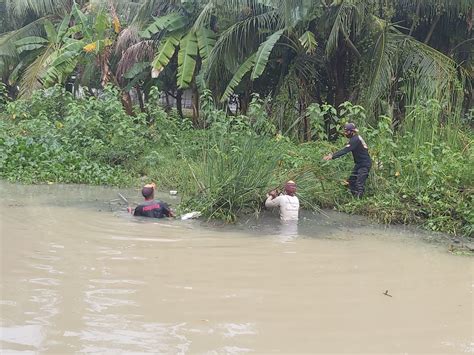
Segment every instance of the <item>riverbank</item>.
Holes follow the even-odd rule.
[[[352,168],[352,160],[349,156],[323,164],[322,156],[345,146],[345,139],[340,137],[333,141],[322,139],[307,143],[299,143],[277,132],[257,100],[249,116],[230,116],[214,108],[201,113],[207,117],[206,127],[195,129],[189,120],[165,112],[158,107],[149,105],[146,113],[138,113],[133,118],[127,115],[113,90],[106,91],[101,99],[90,97],[78,100],[58,88],[48,91],[37,91],[29,101],[19,100],[5,104],[0,121],[0,176],[6,180],[27,183],[81,183],[118,186],[139,186],[145,181],[156,181],[161,187],[180,191],[182,199],[179,211],[200,210],[206,217],[233,222],[242,214],[258,213],[267,192],[289,179],[296,180],[302,208],[309,209],[329,208],[349,213],[365,215],[384,224],[414,224],[433,231],[446,232],[456,236],[473,237],[472,190],[473,173],[470,165],[473,137],[471,130],[453,125],[434,127],[429,118],[441,110],[435,101],[414,108],[406,123],[406,128],[393,132],[388,119],[381,118],[376,126],[360,126],[361,133],[369,145],[374,164],[368,182],[366,196],[360,200],[353,199],[343,184]],[[353,120],[363,122],[354,109],[349,117],[338,117],[338,122]]]

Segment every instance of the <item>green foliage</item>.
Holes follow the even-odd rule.
[[[315,52],[317,45],[317,41],[314,35],[311,31],[307,31],[303,33],[303,35],[298,39],[301,44],[305,49],[307,54],[311,54]]]
[[[240,83],[245,75],[254,67],[256,54],[252,54],[238,69],[234,74],[223,94],[220,102],[225,102],[233,94],[235,89]]]
[[[162,41],[154,60],[153,59],[152,67],[159,73],[167,66],[173,56],[180,41],[183,33],[177,32],[169,35]]]
[[[81,100],[74,100],[71,95],[58,87],[42,91],[36,91],[30,100],[18,100],[6,104],[6,113],[0,121],[2,126],[0,138],[1,155],[0,162],[1,177],[14,181],[20,181],[32,183],[45,182],[65,182],[103,184],[122,184],[130,180],[130,176],[125,170],[128,161],[142,154],[153,133],[146,125],[144,116],[130,117],[123,110],[116,91],[107,88],[100,100],[92,97]]]
[[[193,179],[183,186],[185,197],[182,207],[186,210],[200,210],[205,217],[221,219],[230,222],[235,221],[240,214],[246,213],[259,212],[261,208],[262,198],[271,186],[272,178],[272,173],[277,164],[279,156],[278,151],[271,141],[253,134],[235,136],[232,140],[226,134],[222,135],[222,129],[217,129],[220,134],[216,135],[211,132],[207,139],[207,145],[203,149],[199,160],[187,163]]]
[[[159,32],[164,30],[170,32],[182,29],[183,27],[187,25],[187,21],[185,17],[177,13],[171,13],[166,15],[156,18],[145,30],[140,33],[141,36],[145,38],[149,38],[153,35]]]
[[[190,84],[194,77],[194,73],[196,65],[195,57],[197,56],[198,52],[198,44],[195,32],[190,32],[184,37],[183,37],[180,43],[180,49],[178,53],[178,62],[177,83],[179,88],[183,89],[188,88]]]
[[[271,35],[260,45],[255,57],[255,64],[251,75],[251,79],[254,80],[258,78],[264,71],[267,65],[270,54],[276,44],[280,38],[283,34],[284,30],[279,30]]]

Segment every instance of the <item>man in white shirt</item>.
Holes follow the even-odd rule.
[[[265,205],[267,208],[278,207],[280,208],[280,219],[283,221],[298,221],[299,205],[299,200],[296,195],[296,182],[289,180],[285,185],[285,193],[277,196],[277,191],[273,190],[267,195],[267,199]]]

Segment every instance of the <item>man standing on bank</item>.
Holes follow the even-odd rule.
[[[326,155],[323,159],[327,161],[329,160],[336,159],[350,152],[352,152],[355,165],[351,174],[348,180],[351,193],[357,198],[361,198],[364,193],[366,181],[372,164],[367,145],[363,139],[358,133],[358,130],[354,123],[347,123],[344,127],[344,134],[349,140],[348,144],[342,149],[335,153]]]

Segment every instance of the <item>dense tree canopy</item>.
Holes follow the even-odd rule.
[[[205,89],[210,89],[216,102],[226,103],[229,99],[238,97],[241,111],[246,111],[253,92],[272,100],[269,109],[281,131],[295,126],[305,138],[311,139],[310,126],[304,113],[311,102],[329,103],[337,107],[347,100],[363,104],[369,111],[369,119],[373,120],[381,114],[391,115],[396,125],[405,116],[405,107],[429,98],[437,98],[443,105],[446,117],[453,113],[458,116],[472,104],[473,48],[472,30],[473,20],[472,2],[468,0],[404,0],[400,1],[362,0],[128,0],[89,1],[59,0],[1,0],[0,73],[12,96],[28,96],[37,88],[60,84],[73,88],[86,87],[90,90],[99,89],[110,83],[121,89],[124,106],[132,113],[130,92],[135,90],[142,109],[151,87],[156,86],[162,91],[177,98],[179,111],[182,91],[189,88],[193,93],[194,122],[199,125],[199,97]]]

